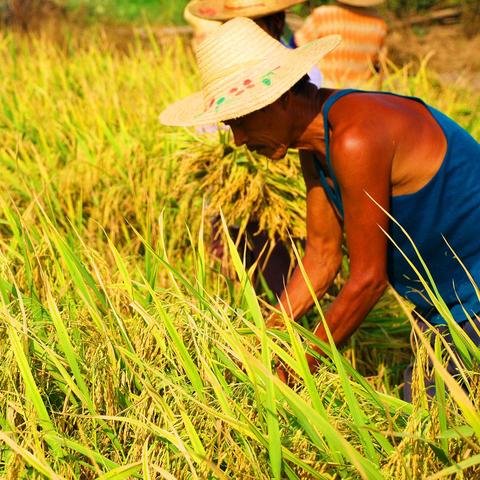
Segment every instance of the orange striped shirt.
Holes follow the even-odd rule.
[[[378,61],[380,52],[383,46],[387,31],[387,26],[384,20],[371,9],[332,5],[315,8],[301,28],[295,34],[295,42],[299,47],[314,40],[330,34],[341,34],[344,40],[337,48],[322,59],[319,66],[325,79],[324,85],[330,87],[357,87],[370,78]]]

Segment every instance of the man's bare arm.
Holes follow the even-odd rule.
[[[307,237],[305,253],[302,259],[303,266],[317,297],[322,297],[333,281],[339,268],[342,256],[341,252],[342,228],[337,214],[329,201],[323,188],[320,183],[314,164],[312,152],[300,151],[300,159],[307,190]],[[279,300],[283,308],[292,318],[297,319],[307,312],[313,306],[313,300],[300,268],[297,266]],[[278,319],[274,316],[268,325],[272,326],[278,323]]]
[[[358,327],[365,317],[381,296],[387,285],[386,261],[387,249],[387,239],[383,230],[388,230],[388,217],[375,202],[382,206],[387,212],[389,208],[391,164],[393,153],[391,142],[381,138],[381,131],[372,127],[372,133],[364,128],[359,132],[350,131],[338,136],[332,144],[332,153],[337,180],[340,186],[344,210],[344,224],[350,261],[350,276],[346,283],[326,314],[326,321],[336,344],[342,344]],[[328,338],[321,324],[314,333],[324,341]]]

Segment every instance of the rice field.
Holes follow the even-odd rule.
[[[95,22],[107,20],[122,23],[144,23],[145,21],[166,24],[179,24],[184,23],[183,12],[187,1],[183,0],[170,1],[168,0],[64,0],[64,4],[67,8],[74,13],[80,11],[87,15],[90,19]]]
[[[330,296],[299,324],[287,323],[287,332],[266,331],[263,318],[268,312],[268,294],[257,295],[236,247],[223,228],[231,275],[208,252],[212,216],[222,207],[225,226],[244,221],[254,207],[270,237],[304,236],[303,211],[304,193],[294,152],[279,166],[232,147],[227,133],[207,135],[159,126],[158,115],[165,105],[199,87],[192,51],[180,40],[160,45],[152,36],[147,44],[139,39],[121,51],[111,46],[107,37],[97,30],[59,44],[42,37],[28,39],[4,32],[0,38],[1,81],[0,86],[0,300],[0,477],[7,479],[337,479],[480,479],[480,350],[459,336],[461,379],[454,378],[443,368],[450,352],[438,342],[433,349],[420,332],[410,346],[411,318],[408,307],[388,291],[346,347],[339,352],[333,344],[321,346],[328,354],[315,375],[309,374],[304,355],[307,343],[315,340],[306,327],[322,319],[322,310]],[[480,95],[461,86],[441,84],[425,63],[418,68],[389,66],[382,88],[419,96],[451,116],[480,139]],[[401,396],[402,372],[414,354],[414,403],[405,403]],[[278,380],[271,363],[275,355],[288,365],[295,380],[290,387]],[[423,383],[431,359],[437,389],[433,400],[427,397]],[[349,268],[346,261],[335,288],[339,288]]]

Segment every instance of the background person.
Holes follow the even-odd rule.
[[[261,29],[280,42],[285,30],[286,23],[285,9],[304,2],[304,0],[275,0],[261,3],[256,0],[195,0],[188,3],[183,14],[194,30],[194,50],[224,22],[236,17],[250,17]],[[245,249],[247,254],[247,265],[252,265],[260,258],[259,268],[269,288],[275,297],[279,296],[283,290],[289,274],[293,268],[291,255],[288,246],[278,239],[271,251],[265,247],[269,242],[268,235],[260,230],[258,222],[254,221],[248,224],[243,238],[239,243],[239,251],[243,256]],[[218,216],[213,221],[213,232],[210,246],[213,254],[220,259],[225,255],[224,248],[220,233],[220,220]],[[318,68],[314,67],[309,72],[310,81],[318,87],[322,84],[322,76]],[[239,231],[236,227],[230,226],[230,233],[234,240],[238,237]],[[201,126],[202,131],[211,132],[216,126]]]
[[[261,28],[275,38],[279,40],[284,31],[285,23],[285,10],[295,5],[302,4],[306,0],[273,0],[266,2],[259,2],[256,0],[193,0],[187,4],[186,9],[189,15],[209,21],[221,22],[222,23],[237,17],[245,17],[253,19]]]
[[[219,21],[205,19],[201,17],[194,15],[191,11],[192,1],[186,5],[184,12],[184,17],[188,24],[192,27],[193,31],[193,35],[192,46],[195,51],[197,49],[199,44],[204,40],[220,26],[223,23]]]
[[[343,40],[341,45],[333,52],[322,60],[319,65],[325,79],[324,86],[329,87],[357,87],[363,84],[381,69],[381,61],[385,54],[385,49],[384,45],[387,32],[387,27],[386,23],[373,6],[380,4],[384,0],[341,0],[332,5],[325,5],[315,8],[307,18],[302,26],[294,35],[292,44],[300,46],[305,45],[316,39],[333,34],[340,34]]]
[[[237,17],[243,17],[250,18],[267,33],[277,40],[292,48],[296,48],[292,38],[284,42],[282,37],[285,33],[286,21],[286,15],[285,10],[295,5],[302,4],[306,0],[273,0],[266,2],[259,2],[255,0],[193,0],[185,6],[184,17],[194,30],[195,45],[202,41],[224,22]],[[315,65],[308,74],[312,83],[319,87],[323,82],[323,77],[321,72]]]

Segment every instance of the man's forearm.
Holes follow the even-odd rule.
[[[386,280],[380,279],[375,279],[370,281],[364,281],[355,283],[350,281],[347,282],[329,309],[326,314],[325,319],[336,345],[341,345],[350,337],[359,326],[381,296],[385,289],[387,284]],[[327,341],[327,336],[322,323],[320,323],[315,330],[315,335],[323,341]]]
[[[341,258],[341,254],[321,255],[307,252],[301,261],[306,274],[318,298],[322,297],[332,283],[339,268]],[[296,320],[309,311],[313,305],[314,300],[306,283],[302,271],[298,265],[294,271],[290,280],[280,298],[278,308],[283,308],[292,319]]]

